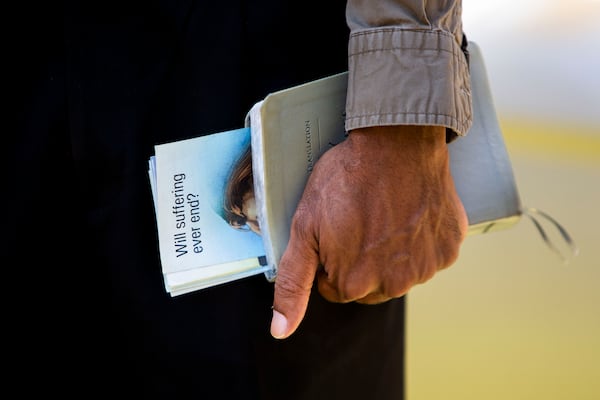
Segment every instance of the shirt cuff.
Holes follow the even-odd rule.
[[[393,125],[430,125],[445,126],[461,137],[466,134],[472,123],[472,107],[470,77],[467,59],[455,36],[448,32],[440,30],[414,30],[389,27],[357,31],[352,33],[349,42],[349,76],[346,109],[346,131],[370,126]]]

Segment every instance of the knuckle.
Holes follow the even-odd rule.
[[[438,256],[437,269],[440,270],[444,269],[450,266],[456,262],[459,256],[460,252],[460,247],[461,241],[455,240],[447,240],[445,245],[441,246],[439,255]]]
[[[355,266],[352,270],[337,278],[338,285],[337,285],[339,296],[344,302],[349,302],[364,298],[379,291],[381,278],[378,274],[376,269],[369,265],[365,264]]]
[[[351,279],[345,281],[343,285],[338,289],[340,299],[344,302],[348,302],[356,300],[367,296],[371,291],[361,283],[355,280]]]
[[[454,246],[449,249],[448,250],[446,254],[446,262],[440,268],[444,268],[448,267],[456,262],[459,256],[460,250],[458,246]]]
[[[416,280],[413,273],[399,273],[383,281],[381,290],[382,294],[390,298],[396,298],[404,296],[416,282]]]
[[[358,280],[350,277],[343,274],[322,272],[318,277],[318,283],[319,293],[326,299],[331,302],[340,303],[346,303],[351,302],[366,296],[368,291],[365,289],[365,285]],[[340,272],[337,269],[333,268],[336,272]],[[333,270],[330,266],[329,271]]]

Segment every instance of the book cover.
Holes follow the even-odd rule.
[[[229,181],[250,145],[250,129],[243,128],[155,146],[155,155],[149,159],[149,173],[156,214],[160,256],[167,291],[173,295],[180,294],[251,275],[261,273],[268,269],[264,262],[264,248],[260,235],[235,223],[227,213],[226,200]]]
[[[273,267],[266,277],[272,281],[276,274],[277,264],[283,253],[289,240],[291,221],[307,180],[315,164],[323,153],[345,139],[346,133],[344,124],[345,104],[347,85],[347,74],[345,72],[270,94],[262,101],[254,105],[247,115],[246,124],[251,130],[255,194],[257,201],[259,222],[265,246],[267,262]]]

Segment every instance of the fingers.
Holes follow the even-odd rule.
[[[325,267],[318,270],[317,275],[318,290],[322,297],[331,302],[340,303],[348,303],[362,299],[374,293],[379,293],[380,285],[375,275],[368,273],[368,270],[361,269],[360,266],[342,272],[340,268],[335,268],[330,265],[328,274]]]
[[[411,287],[417,283],[419,268],[411,268],[408,260],[403,257],[400,261],[386,260],[380,260],[373,262],[364,261],[360,263],[349,264],[351,268],[343,268],[332,266],[320,268],[317,272],[317,277],[319,293],[330,302],[343,303],[354,302],[362,304],[379,304],[405,295]]]
[[[386,295],[379,293],[372,293],[362,298],[355,301],[355,302],[359,304],[372,305],[380,304],[386,302],[390,300],[395,297],[390,297]],[[400,297],[402,296],[397,296]]]
[[[271,324],[271,334],[274,338],[283,339],[288,337],[295,332],[305,315],[313,282],[315,278],[318,262],[318,254],[313,246],[298,238],[292,231],[288,246],[282,257],[278,268],[277,277],[275,281],[275,288],[273,308],[273,316]]]

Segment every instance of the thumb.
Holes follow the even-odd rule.
[[[289,243],[279,263],[275,285],[273,308],[273,316],[271,324],[271,335],[277,339],[283,339],[295,332],[305,315],[319,260],[317,251],[311,246],[297,237],[292,230]]]

